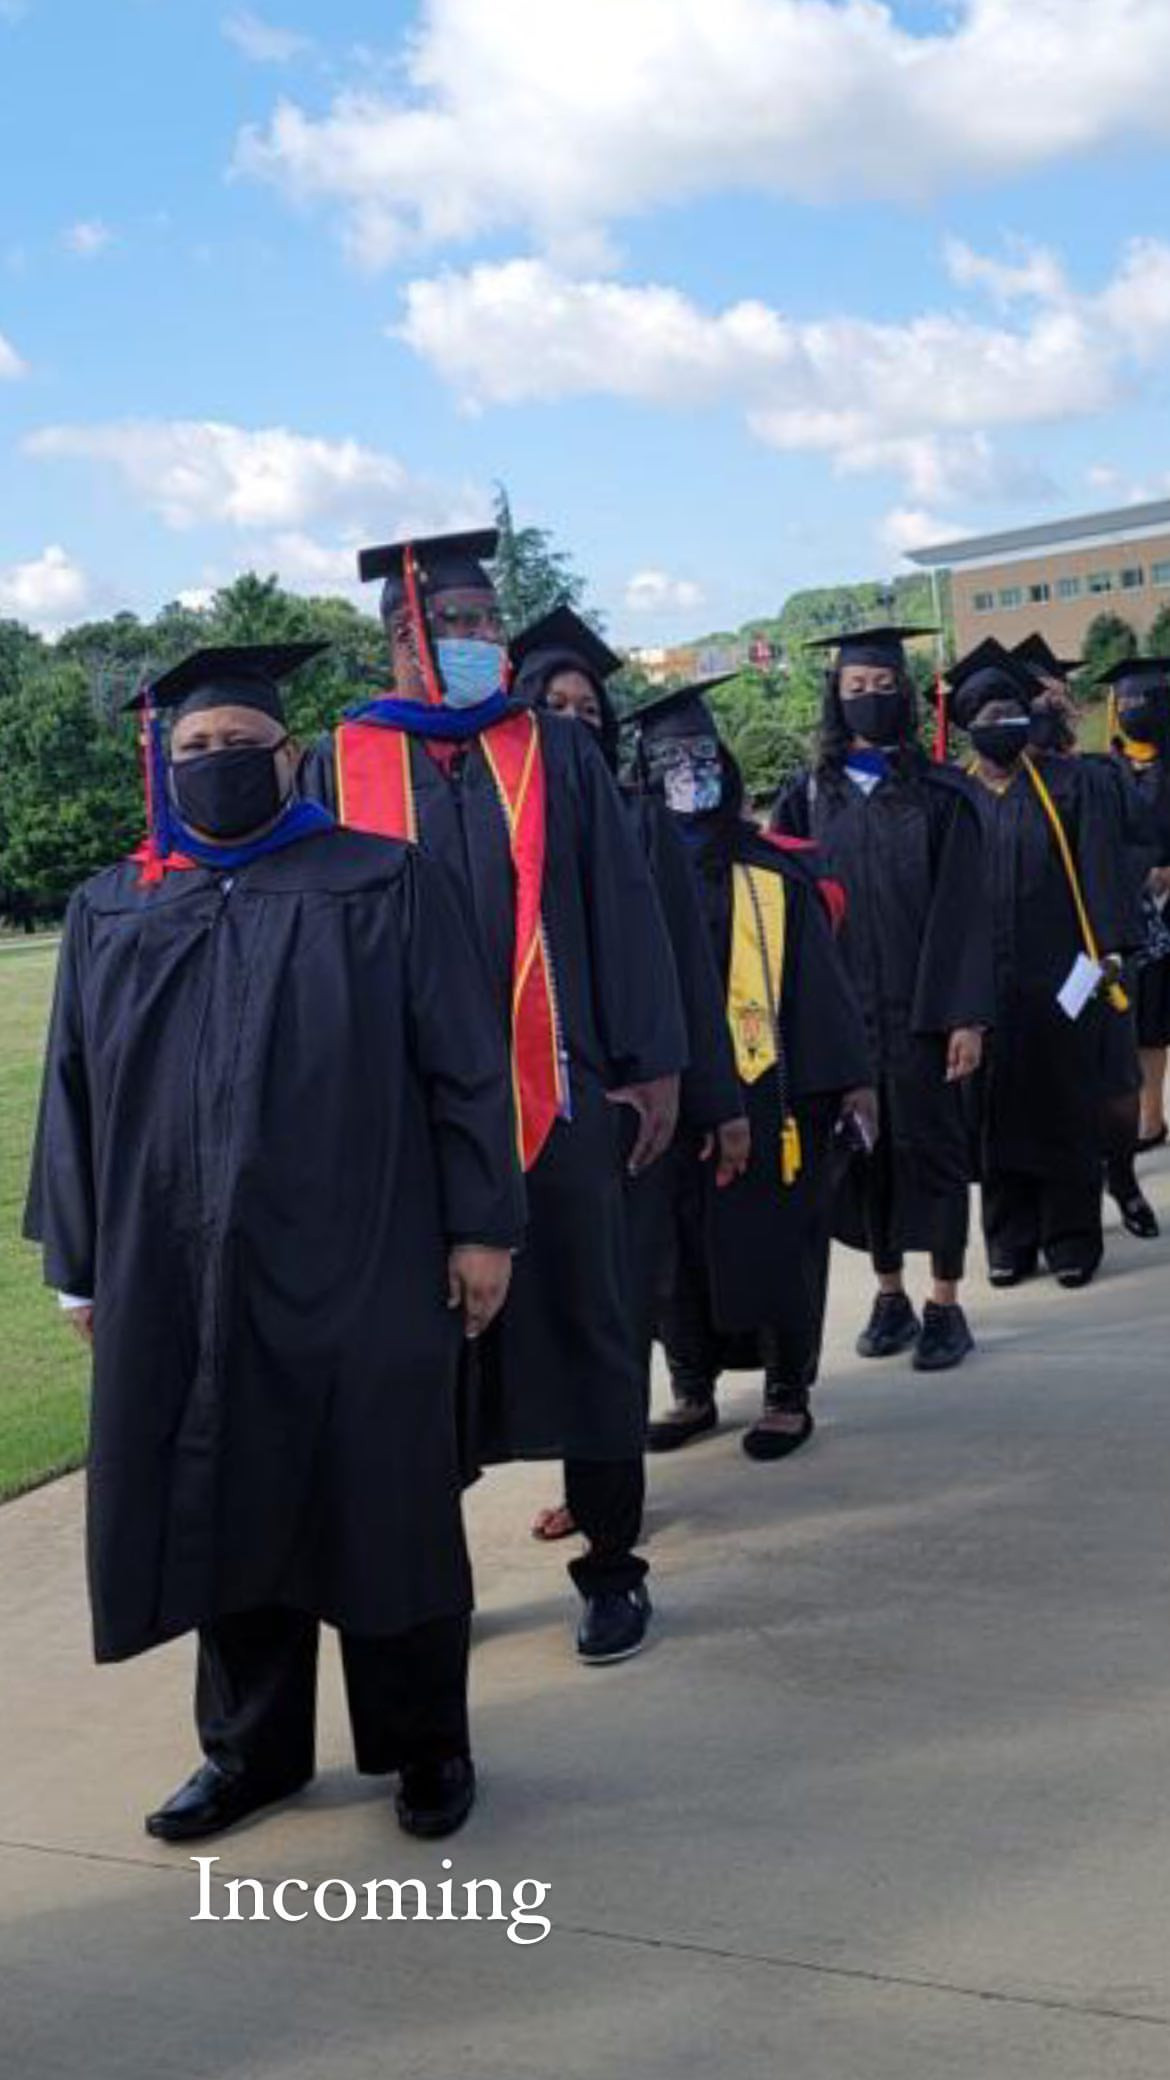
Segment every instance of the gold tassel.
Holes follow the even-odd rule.
[[[800,1176],[803,1161],[800,1131],[797,1119],[791,1115],[784,1120],[781,1138],[781,1178],[784,1186],[792,1186]]]

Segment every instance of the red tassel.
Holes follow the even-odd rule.
[[[936,726],[933,756],[936,763],[945,763],[948,757],[949,745],[948,716],[948,696],[942,672],[936,671]]]
[[[415,635],[428,703],[434,706],[442,706],[443,697],[432,652],[429,632],[423,611],[416,564],[413,547],[408,544],[404,550],[403,569],[408,608]]]

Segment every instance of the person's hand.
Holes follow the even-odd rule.
[[[751,1152],[751,1131],[748,1119],[742,1116],[720,1124],[718,1128],[704,1137],[700,1150],[700,1160],[706,1162],[718,1151],[715,1182],[717,1189],[724,1189],[743,1175],[748,1168]]]
[[[93,1344],[93,1327],[94,1309],[92,1304],[66,1309],[68,1323],[73,1330],[88,1346]]]
[[[475,1340],[488,1328],[501,1309],[507,1296],[512,1272],[512,1258],[509,1250],[476,1245],[460,1245],[451,1249],[448,1260],[448,1305],[451,1310],[462,1308],[464,1317],[464,1333],[467,1340]]]
[[[978,1028],[957,1028],[949,1034],[946,1067],[946,1081],[950,1083],[967,1079],[979,1069],[983,1055],[983,1034]]]
[[[876,1090],[871,1087],[857,1087],[844,1093],[840,1102],[839,1117],[841,1121],[855,1120],[867,1151],[871,1151],[878,1140],[880,1128],[879,1102]]]
[[[678,1119],[680,1079],[678,1073],[631,1085],[607,1093],[610,1103],[631,1105],[639,1116],[638,1133],[627,1165],[630,1176],[636,1176],[653,1165],[665,1152],[673,1139]]]

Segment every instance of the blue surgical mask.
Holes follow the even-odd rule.
[[[470,708],[488,699],[502,688],[505,665],[505,652],[502,646],[491,642],[459,638],[441,638],[435,644],[435,659],[446,704],[455,709]]]

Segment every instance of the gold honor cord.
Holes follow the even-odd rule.
[[[1024,753],[1022,762],[1052,830],[1076,912],[1086,955],[1097,967],[1102,967],[1101,953],[1086,905],[1076,865],[1064,826],[1046,783],[1029,755]],[[1121,1014],[1129,1009],[1129,999],[1122,985],[1115,979],[1108,983],[1107,996],[1113,1009]]]

